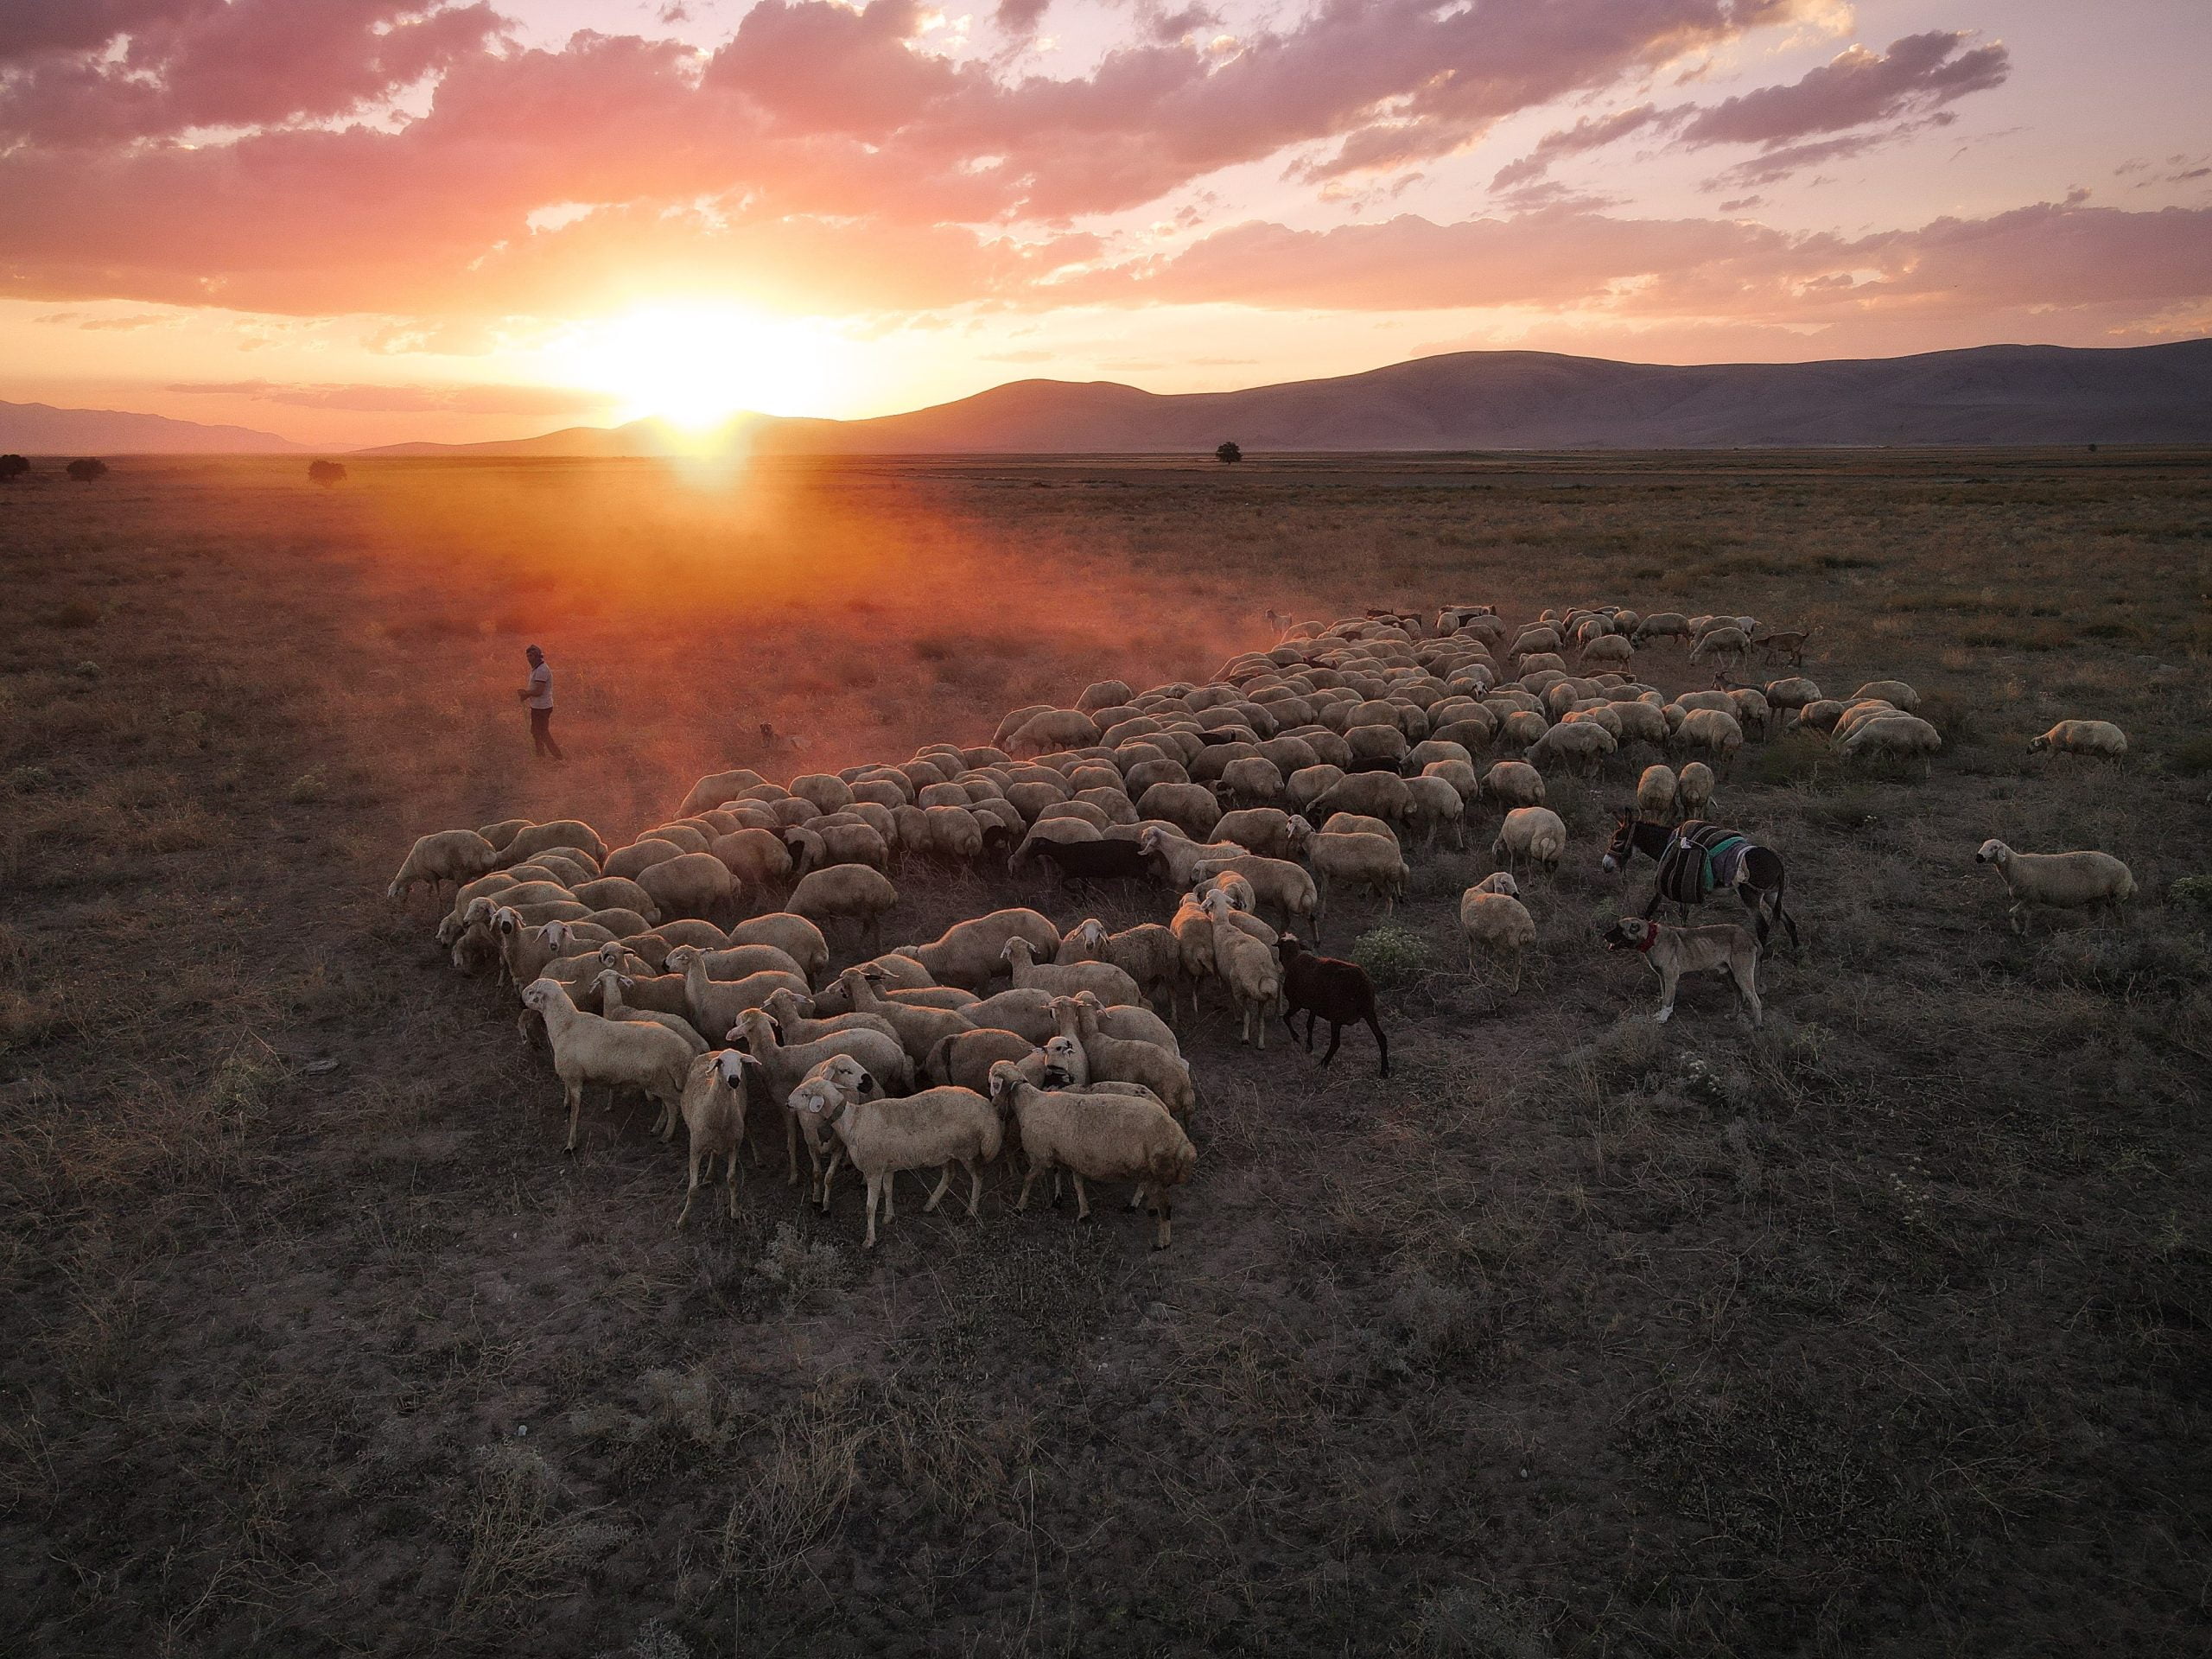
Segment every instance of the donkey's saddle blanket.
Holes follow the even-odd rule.
[[[1745,836],[1704,820],[1689,820],[1679,826],[1661,855],[1657,880],[1659,892],[1663,897],[1688,906],[1700,904],[1713,890],[1734,887],[1752,844]]]

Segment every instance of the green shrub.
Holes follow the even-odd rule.
[[[1416,933],[1394,923],[1385,922],[1369,931],[1356,943],[1351,958],[1364,969],[1379,988],[1400,988],[1423,976],[1431,965],[1431,953],[1426,942]]]
[[[2204,913],[2212,913],[2212,875],[2193,875],[2177,879],[2170,888],[2170,896],[2177,905]]]

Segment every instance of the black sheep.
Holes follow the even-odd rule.
[[[1363,1020],[1376,1037],[1380,1058],[1379,1077],[1389,1077],[1387,1041],[1380,1027],[1373,985],[1363,968],[1351,962],[1310,954],[1293,932],[1281,934],[1277,947],[1283,970],[1284,1022],[1295,1041],[1299,1036],[1291,1016],[1301,1009],[1309,1014],[1303,1040],[1307,1052],[1312,1052],[1315,1019],[1325,1020],[1331,1026],[1331,1041],[1320,1062],[1325,1068],[1338,1050],[1344,1025]]]
[[[1154,869],[1136,841],[1120,838],[1102,838],[1097,840],[1062,842],[1038,838],[1029,843],[1030,852],[1053,863],[1066,880],[1141,880],[1150,877]]]

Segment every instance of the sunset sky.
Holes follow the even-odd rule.
[[[0,0],[0,399],[120,408],[251,426],[322,445],[508,436],[654,412],[703,421],[737,407],[850,416],[912,408],[1032,374],[1192,391],[1347,372],[1453,348],[1529,347],[1669,362],[1885,354],[2008,340],[2121,346],[2212,334],[2212,3],[2196,0],[1320,0],[1213,4],[795,0]]]

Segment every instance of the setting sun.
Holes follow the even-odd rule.
[[[690,429],[713,426],[741,411],[784,416],[822,414],[832,406],[844,378],[844,342],[830,330],[810,321],[770,318],[733,308],[702,307],[656,307],[584,325],[556,353],[559,374],[620,398],[620,420],[653,416]]]

